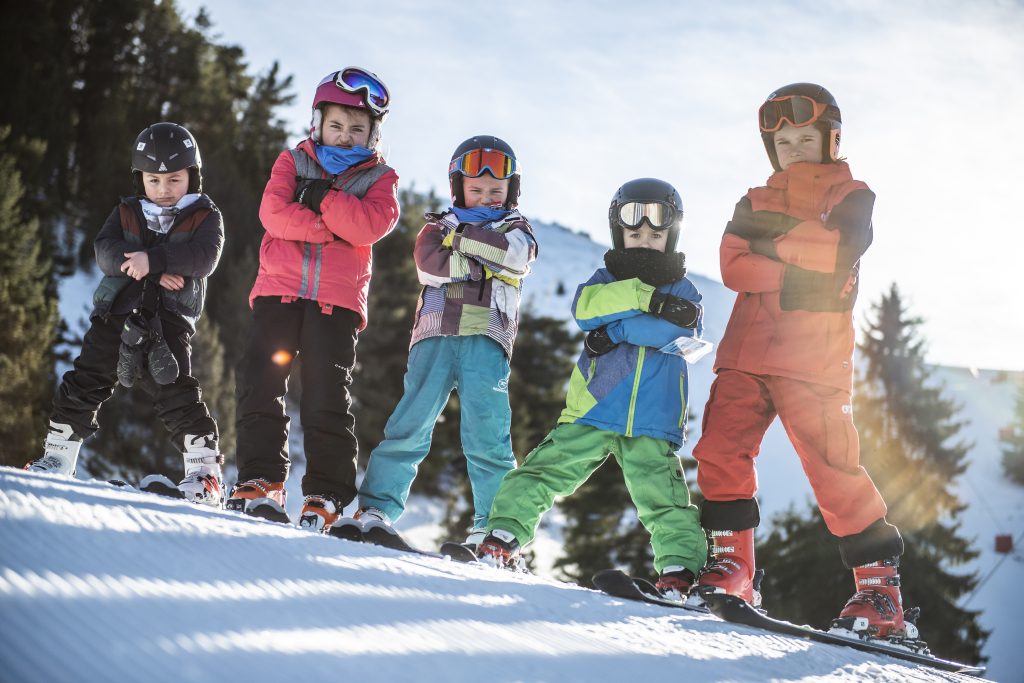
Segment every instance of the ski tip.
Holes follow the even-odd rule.
[[[329,528],[328,534],[336,538],[357,542],[363,542],[362,526],[354,520],[347,520],[343,522],[340,520]]]
[[[591,581],[594,586],[606,583],[612,580],[619,579],[626,575],[620,569],[603,569],[594,574],[591,579]]]
[[[442,544],[440,548],[440,553],[444,556],[458,562],[467,563],[476,563],[480,561],[473,548],[461,543],[450,541]]]

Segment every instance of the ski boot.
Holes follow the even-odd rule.
[[[915,640],[920,636],[912,618],[909,622],[905,617],[902,602],[898,569],[899,557],[892,558],[859,566],[853,569],[856,591],[846,604],[837,619],[833,619],[831,632],[849,631],[861,638],[880,638],[894,641]]]
[[[364,526],[368,524],[381,525],[392,528],[392,521],[388,515],[379,509],[372,507],[362,507],[357,510],[353,517],[356,520],[361,522]]]
[[[304,501],[300,514],[299,527],[323,533],[327,533],[331,527],[340,517],[343,508],[333,496],[327,495],[306,495]]]
[[[709,532],[712,539],[711,557],[699,576],[696,590],[699,594],[718,593],[725,593],[739,597],[755,608],[761,605],[761,596],[759,590],[760,576],[755,572],[754,555],[753,528],[737,531],[713,530]]]
[[[520,545],[512,533],[499,529],[495,529],[488,534],[479,545],[477,549],[477,556],[482,563],[496,568],[516,570],[520,567]]]
[[[664,569],[655,585],[659,592],[667,599],[681,602],[685,602],[696,580],[695,575],[689,570],[681,566],[669,566]]]
[[[30,471],[57,474],[73,477],[75,473],[77,458],[83,442],[81,438],[74,433],[71,425],[54,422],[50,419],[48,433],[44,442],[44,452],[43,456],[26,464],[24,469]]]
[[[487,535],[486,529],[482,528],[473,528],[470,532],[465,541],[461,544],[470,549],[473,550],[474,554]]]
[[[185,475],[178,487],[185,499],[194,503],[220,508],[224,506],[221,465],[224,457],[218,451],[216,436],[212,433],[203,435],[186,435],[184,439],[184,457]]]
[[[262,478],[255,478],[242,482],[236,483],[226,503],[226,509],[242,512],[249,506],[260,503],[267,503],[283,512],[285,507],[286,493],[283,482],[270,482]]]

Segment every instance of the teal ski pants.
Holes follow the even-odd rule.
[[[626,485],[641,522],[651,535],[656,570],[660,573],[665,567],[680,565],[697,574],[707,560],[707,544],[696,507],[692,505],[680,461],[667,441],[644,436],[631,437],[585,425],[569,423],[557,426],[527,457],[522,466],[506,475],[491,508],[488,531],[499,529],[512,533],[523,547],[533,540],[541,515],[551,508],[556,498],[575,492],[611,454],[622,468]]]
[[[504,475],[515,467],[510,435],[511,415],[507,388],[510,369],[508,359],[500,345],[484,335],[431,337],[417,343],[411,348],[404,383],[404,394],[385,426],[385,439],[372,451],[359,492],[360,507],[377,507],[395,521],[403,514],[408,496],[419,465],[429,452],[433,429],[454,388],[459,392],[461,437],[473,494],[474,510],[474,528],[484,528],[493,498]]]

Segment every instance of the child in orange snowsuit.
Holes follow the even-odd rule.
[[[759,522],[754,461],[767,428],[778,415],[800,458],[827,526],[838,539],[842,560],[854,573],[857,591],[839,615],[844,626],[884,636],[905,634],[897,567],[904,543],[897,529],[885,521],[886,505],[865,469],[859,463],[859,443],[852,413],[854,330],[852,320],[860,258],[872,241],[873,192],[864,183],[853,179],[848,165],[838,157],[840,113],[833,97],[823,87],[800,82],[775,91],[760,109],[760,128],[774,171],[766,186],[752,189],[738,203],[720,246],[723,282],[738,295],[715,360],[716,376],[704,414],[702,436],[693,453],[698,462],[698,484],[706,499],[702,509],[702,524],[712,535],[714,557],[698,580],[699,590],[728,592],[755,604],[760,600],[754,588],[753,530]]]

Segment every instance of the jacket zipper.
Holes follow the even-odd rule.
[[[636,370],[632,390],[628,412],[626,430],[625,436],[632,437],[633,435],[632,431],[633,427],[635,406],[638,392],[645,355],[645,347],[639,347]]]
[[[686,381],[684,375],[680,374],[679,383],[680,390],[681,408],[680,420],[678,425],[680,429],[683,429],[685,425],[687,411],[686,390]],[[685,439],[685,432],[684,434],[684,441]]]

